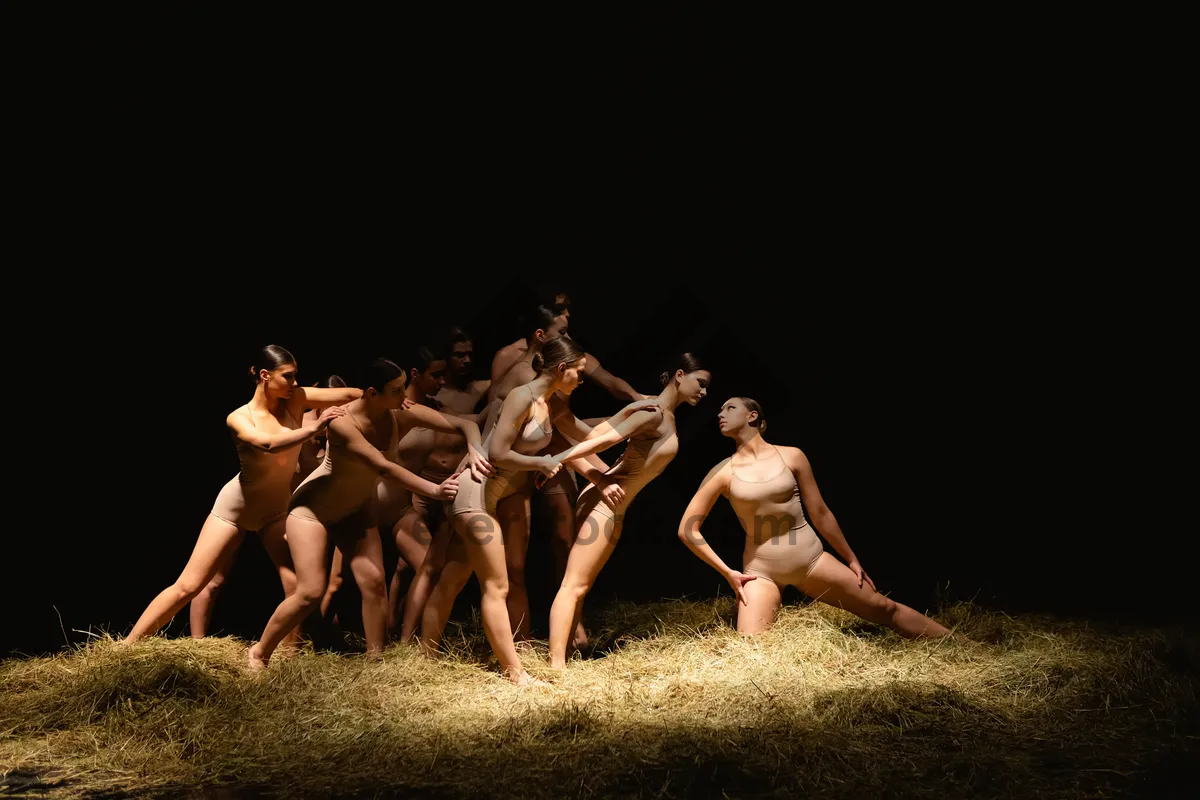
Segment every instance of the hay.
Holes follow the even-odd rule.
[[[190,796],[221,797],[413,796],[631,797],[736,796],[1087,796],[1167,793],[1176,780],[1193,780],[1197,746],[1196,641],[1189,633],[1131,629],[1103,635],[1085,625],[1044,618],[1011,618],[962,604],[938,616],[981,642],[909,642],[821,604],[784,608],[775,630],[749,641],[731,631],[732,603],[725,601],[614,605],[595,625],[596,652],[559,675],[548,668],[544,642],[522,655],[528,670],[555,683],[551,688],[521,690],[499,679],[476,620],[448,632],[448,656],[433,662],[406,646],[389,647],[381,660],[311,653],[276,663],[257,679],[243,671],[245,643],[224,637],[201,640],[150,638],[127,652],[106,638],[52,657],[6,661],[0,670],[0,791],[46,791],[50,797]]]

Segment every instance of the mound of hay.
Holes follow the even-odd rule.
[[[939,618],[977,641],[907,641],[821,604],[785,608],[774,630],[750,640],[733,632],[731,600],[613,606],[596,622],[592,659],[575,659],[562,675],[550,671],[543,642],[522,654],[528,670],[554,684],[548,688],[518,689],[499,678],[477,623],[451,630],[447,655],[435,662],[406,646],[391,646],[379,660],[311,652],[280,661],[258,678],[243,671],[246,643],[227,638],[147,640],[126,651],[107,638],[53,657],[9,660],[0,667],[0,792],[46,792],[50,797],[145,796],[299,797],[408,795],[559,797],[809,796],[1095,796],[1138,793],[1161,796],[1197,774],[1196,640],[1186,632],[1131,630],[1102,634],[1082,624],[1035,617],[1013,619],[964,604],[941,611]]]

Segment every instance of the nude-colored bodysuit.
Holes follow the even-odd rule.
[[[374,498],[375,487],[380,477],[378,468],[362,458],[349,452],[345,440],[330,426],[325,458],[321,465],[303,481],[292,496],[289,515],[318,521],[327,526],[362,511],[364,528],[377,527]],[[394,450],[397,445],[399,426],[391,415],[391,431],[388,444],[382,451]],[[348,415],[357,427],[357,419]]]
[[[429,455],[434,450],[437,431],[428,428],[419,427],[411,429],[390,448],[384,453],[388,459],[416,474],[422,474]],[[413,509],[416,498],[422,496],[416,495],[393,478],[385,475],[379,479],[376,489],[376,496],[378,503],[378,517],[382,524],[393,524],[404,517]],[[441,483],[442,479],[434,483]]]
[[[452,514],[483,513],[495,515],[497,502],[527,487],[532,471],[504,469],[493,463],[493,474],[479,482],[466,467],[466,458],[460,465],[459,489],[452,506]],[[530,456],[540,452],[550,443],[554,429],[548,418],[544,424],[531,417],[521,427],[511,449],[517,453]],[[484,451],[487,452],[494,429],[483,443]]]
[[[241,470],[220,491],[211,510],[212,515],[243,530],[260,531],[272,522],[283,518],[287,514],[292,482],[300,454],[300,444],[278,452],[267,452],[239,440],[236,445]],[[294,429],[301,427],[289,412],[285,412]],[[256,428],[254,416],[247,405],[245,411]]]
[[[654,430],[629,439],[621,457],[607,474],[619,479],[626,496],[618,506],[612,507],[604,500],[599,488],[594,484],[589,484],[580,495],[577,514],[581,519],[594,510],[610,518],[621,521],[627,509],[639,492],[665,470],[678,452],[678,439],[673,415],[664,414]]]
[[[731,476],[727,496],[747,535],[743,559],[743,572],[764,578],[782,586],[800,586],[823,551],[821,542],[805,518],[799,486],[790,468],[776,450],[781,469],[774,477],[761,481],[746,480],[738,476],[730,461]]]

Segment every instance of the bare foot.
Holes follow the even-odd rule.
[[[252,672],[258,673],[266,669],[267,665],[267,661],[262,658],[256,651],[256,647],[252,646],[248,651],[247,664],[248,669]]]
[[[527,672],[522,670],[519,676],[514,679],[510,678],[514,684],[520,687],[548,687],[552,684],[534,677]]]

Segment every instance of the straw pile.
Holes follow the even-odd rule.
[[[126,651],[106,637],[52,657],[9,660],[0,665],[0,790],[56,797],[322,797],[326,796],[565,797],[808,796],[1004,797],[1165,796],[1198,778],[1197,640],[1186,631],[1128,630],[1099,633],[1087,625],[1045,618],[1011,618],[964,604],[943,610],[937,618],[977,641],[910,642],[822,604],[785,607],[774,630],[750,641],[731,630],[734,608],[727,600],[614,606],[595,622],[596,657],[574,660],[563,675],[551,671],[541,642],[522,655],[530,672],[554,683],[548,688],[519,689],[500,679],[476,620],[449,633],[447,656],[434,662],[408,646],[391,646],[380,660],[307,651],[255,677],[243,671],[246,643],[231,639],[149,639]]]

